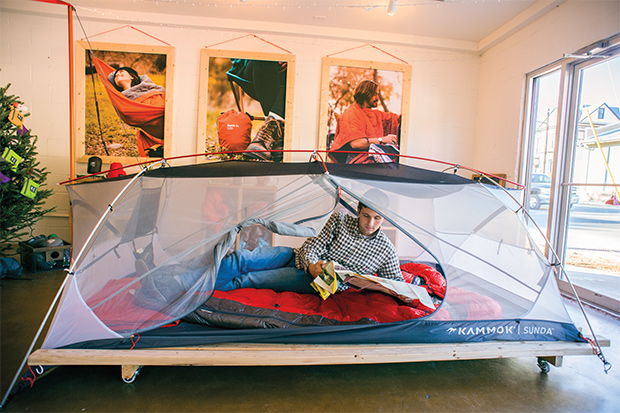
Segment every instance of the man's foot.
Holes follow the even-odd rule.
[[[283,145],[284,122],[268,115],[265,122],[258,131],[255,137],[246,149],[248,151],[258,151],[256,152],[245,153],[243,156],[248,159],[255,159],[268,161],[272,159],[272,154],[270,151],[274,149],[282,149]],[[278,152],[275,156],[280,155]]]

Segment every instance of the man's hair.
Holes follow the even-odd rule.
[[[389,208],[389,198],[384,192],[377,188],[372,188],[364,193],[363,198],[367,199],[371,201],[383,209],[388,210]],[[360,201],[358,204],[358,211],[361,211],[362,208],[368,208],[376,212],[374,208]]]
[[[130,76],[132,78],[131,87],[138,85],[141,81],[137,71],[130,67],[120,67],[109,75],[108,79],[112,84],[119,92],[123,92],[123,88],[116,84],[115,80],[115,76],[117,72],[123,70],[127,72]]]
[[[359,82],[354,91],[354,99],[357,104],[362,105],[372,97],[377,94],[379,86],[377,83],[371,80],[364,80]]]

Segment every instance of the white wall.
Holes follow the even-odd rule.
[[[483,54],[480,65],[480,76],[473,163],[480,169],[492,173],[507,173],[509,179],[517,179],[519,168],[519,152],[521,148],[521,140],[520,136],[523,120],[525,74],[562,58],[565,53],[571,53],[590,44],[620,32],[620,2],[601,0],[569,0]]]
[[[516,168],[523,83],[524,74],[578,48],[618,31],[618,2],[597,2],[589,8],[581,2],[568,0],[556,10],[489,50],[482,58],[467,45],[454,41],[453,47],[445,40],[414,46],[408,44],[409,39],[392,39],[391,43],[373,42],[374,46],[386,53],[367,47],[343,54],[339,52],[364,45],[368,40],[355,40],[351,33],[332,29],[319,35],[300,30],[305,35],[295,35],[286,24],[254,26],[250,32],[296,55],[293,130],[293,149],[310,149],[315,147],[319,128],[320,75],[322,58],[329,55],[344,58],[397,62],[388,53],[412,64],[412,84],[407,143],[408,155],[438,159],[492,172],[507,172],[510,176]],[[70,238],[68,198],[64,189],[54,185],[69,178],[69,107],[67,7],[22,0],[0,0],[0,84],[11,83],[10,93],[20,96],[32,112],[25,123],[39,138],[39,159],[52,173],[48,183],[57,191],[49,203],[57,206],[57,211],[38,225],[34,233],[55,233],[66,239]],[[74,18],[74,39],[79,40],[87,36],[93,41],[140,44],[163,44],[124,25],[130,25],[170,44],[175,47],[175,62],[173,132],[173,156],[195,153],[198,115],[199,50],[206,46],[228,41],[248,34],[249,28],[240,22],[144,13],[134,14],[103,10],[78,10],[86,35]],[[216,48],[282,52],[262,41],[247,39],[225,43]],[[85,174],[86,164],[79,164],[75,172]],[[308,160],[304,154],[294,160]]]
[[[373,59],[398,63],[390,54],[413,65],[408,143],[409,155],[434,158],[465,164],[472,164],[479,57],[469,51],[464,52],[389,44],[373,43],[376,48],[368,47],[356,49],[367,42],[349,39],[349,34],[340,39],[332,33],[321,37],[281,34],[271,25],[265,34],[255,30],[256,35],[296,55],[293,130],[293,149],[314,149],[318,133],[322,58],[326,56],[365,60]],[[10,92],[21,97],[32,113],[25,123],[39,138],[39,159],[52,173],[48,182],[57,191],[50,203],[58,207],[52,216],[41,221],[34,233],[55,233],[69,239],[68,198],[63,188],[54,185],[69,178],[68,50],[67,7],[42,3],[8,0],[2,0],[1,59],[0,84],[12,83]],[[92,41],[139,44],[163,44],[128,27],[117,29],[128,24],[170,44],[175,47],[175,62],[173,132],[173,156],[195,153],[196,136],[200,48],[227,41],[249,34],[243,28],[226,30],[217,28],[204,19],[143,13],[134,15],[112,11],[96,12],[78,9],[86,34]],[[282,52],[273,45],[251,38],[220,44],[215,48]],[[85,37],[78,22],[74,20],[74,39],[79,40]],[[86,172],[85,163],[75,168],[78,174]],[[307,161],[308,155],[298,155],[295,160]],[[353,52],[339,53],[352,48]]]

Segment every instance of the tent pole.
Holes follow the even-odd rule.
[[[138,173],[131,180],[108,206],[108,208],[92,231],[77,257],[73,261],[68,273],[59,289],[42,322],[19,368],[0,405],[0,408],[3,407],[24,367],[40,335],[64,289],[70,276],[73,276],[73,272],[76,264],[90,243],[92,239],[102,223],[113,209],[113,207],[119,199],[123,197],[128,188],[132,186],[133,183],[153,166],[157,164],[165,164],[166,160],[162,160],[152,164]]]
[[[69,118],[70,128],[69,132],[70,138],[70,175],[71,179],[75,178],[74,154],[73,117],[74,104],[73,95],[73,32],[73,6],[63,1],[59,1],[56,3],[67,5],[68,9],[68,32],[69,76]],[[23,368],[51,313],[51,312],[59,298],[61,293],[69,278],[69,274],[67,274],[39,328],[13,380],[0,404],[0,409],[3,408]]]
[[[132,186],[134,182],[151,168],[155,165],[160,164],[166,164],[166,160],[164,159],[149,165],[134,176],[131,180],[121,191],[109,205],[107,209],[93,229],[81,249],[79,253],[76,257],[72,262],[69,273],[73,273],[74,270],[81,258],[83,254],[88,248],[97,231],[98,231],[102,223],[106,220],[108,216],[113,210],[114,206],[124,195],[128,189]]]
[[[17,371],[15,376],[5,395],[0,404],[0,409],[3,407],[23,369],[45,325],[63,290],[71,274],[68,273],[59,289],[50,306],[34,338],[31,343],[21,364]]]
[[[69,50],[68,52],[69,56],[69,116],[70,156],[70,175],[71,179],[75,179],[75,153],[74,149],[75,145],[74,128],[74,74],[73,47],[73,6],[69,5],[68,8],[68,28]]]
[[[561,272],[566,279],[576,300],[590,332],[595,345],[597,348],[598,352],[597,356],[600,358],[604,365],[605,374],[606,373],[610,364],[604,357],[601,346],[591,324],[581,300],[557,253],[544,233],[529,213],[520,202],[501,185],[483,173],[480,174],[487,178],[491,183],[504,191],[520,208],[515,213],[521,210],[533,225],[542,237],[546,245],[553,256],[556,263],[551,266],[559,266]]]

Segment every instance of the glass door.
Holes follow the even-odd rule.
[[[564,255],[567,272],[572,282],[602,295],[620,300],[620,196],[618,186],[620,180],[620,55],[611,56],[602,61],[585,63],[575,67],[575,88],[574,132],[572,162],[572,177],[566,185],[570,190],[570,204],[566,237],[566,251]]]
[[[558,117],[558,104],[560,96],[560,88],[561,70],[556,68],[531,78],[529,91],[530,95],[529,122],[527,126],[529,139],[526,174],[523,180],[526,187],[524,205],[529,209],[529,214],[534,222],[529,222],[530,232],[541,251],[546,251],[545,238],[541,235],[547,233],[551,195],[551,178],[555,156],[555,142],[557,133]],[[536,226],[541,230],[542,234],[536,230]]]

